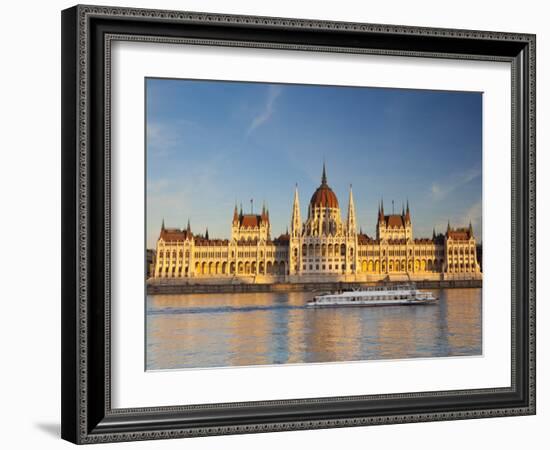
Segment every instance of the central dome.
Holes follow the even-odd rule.
[[[311,207],[335,208],[339,208],[338,200],[335,194],[329,186],[328,187],[325,166],[323,163],[323,172],[322,177],[321,184],[314,193],[311,198],[310,203]]]

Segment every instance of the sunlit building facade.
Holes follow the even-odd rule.
[[[163,222],[157,244],[153,278],[176,278],[202,282],[214,281],[259,283],[288,282],[419,280],[481,279],[481,271],[477,260],[476,241],[471,224],[464,228],[452,228],[449,223],[445,233],[433,234],[431,238],[414,238],[409,204],[398,214],[385,214],[383,202],[379,203],[375,238],[357,231],[356,215],[352,189],[350,185],[346,217],[343,221],[338,198],[328,184],[324,165],[321,182],[308,203],[307,218],[302,222],[298,189],[296,185],[288,232],[272,239],[269,212],[264,206],[260,214],[245,214],[235,206],[231,227],[231,239],[211,239],[207,232],[203,235],[193,235],[189,222],[186,229],[166,228]]]

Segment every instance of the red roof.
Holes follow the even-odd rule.
[[[248,214],[246,214],[241,216],[240,221],[240,226],[246,228],[259,228],[262,222],[268,222],[269,220],[267,216]]]
[[[374,239],[365,234],[358,234],[358,243],[362,245],[369,244],[373,244],[378,242]]]
[[[173,228],[174,229],[168,228],[170,229],[162,229],[160,234],[159,239],[163,239],[165,241],[183,241],[187,239],[191,239],[192,234],[186,230],[181,230]]]
[[[274,242],[277,243],[285,243],[289,242],[290,237],[289,234],[285,234],[287,233],[283,234],[282,234],[278,237],[274,239]]]
[[[470,239],[470,235],[467,229],[458,229],[456,230],[452,230],[447,233],[447,237],[452,239],[455,240],[468,240]]]
[[[405,227],[404,218],[400,215],[386,215],[388,216],[384,216],[384,217],[387,227],[396,228],[403,228]]]

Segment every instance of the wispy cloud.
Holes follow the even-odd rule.
[[[282,88],[279,86],[275,86],[271,85],[268,90],[266,102],[261,112],[253,118],[247,130],[246,135],[248,136],[259,127],[267,122],[272,116],[274,109],[275,102],[282,92]]]
[[[481,176],[482,171],[480,166],[475,166],[467,170],[453,174],[443,182],[433,182],[431,188],[431,195],[436,200],[444,200],[448,195],[456,190]]]
[[[188,134],[193,133],[197,133],[199,126],[192,121],[185,119],[180,119],[176,120],[151,122],[147,124],[147,149],[157,157],[170,155],[184,145]]]

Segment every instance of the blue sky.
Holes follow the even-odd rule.
[[[403,202],[409,199],[415,237],[431,237],[433,227],[443,232],[449,219],[453,225],[467,225],[471,220],[477,238],[481,241],[482,149],[482,93],[207,81],[146,79],[147,203],[147,246],[154,247],[163,217],[168,227],[185,227],[189,218],[194,232],[203,233],[208,226],[210,237],[229,238],[233,209],[236,201],[247,212],[251,210],[250,199],[254,199],[254,211],[259,212],[264,201],[269,206],[273,238],[285,231],[290,221],[294,186],[298,183],[303,220],[306,216],[309,199],[320,182],[323,159],[326,163],[328,182],[338,197],[344,220],[347,209],[349,187],[352,183],[358,223],[370,236],[375,234],[378,202],[383,196],[386,215],[391,212],[392,199],[397,213]]]

